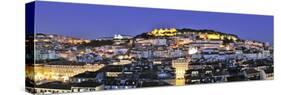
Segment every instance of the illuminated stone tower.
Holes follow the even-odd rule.
[[[177,59],[172,61],[172,65],[174,69],[175,67],[175,75],[176,73],[175,81],[175,85],[185,85],[185,76],[184,78],[186,71],[187,69],[188,71],[188,65],[190,61],[190,59],[188,58],[179,58]]]

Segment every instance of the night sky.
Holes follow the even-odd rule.
[[[144,8],[122,7],[113,6],[97,5],[84,4],[62,3],[46,2],[40,1],[36,1],[35,25],[35,31],[38,33],[56,34],[69,36],[90,39],[94,39],[100,37],[110,37],[116,34],[136,35],[144,32],[148,32],[155,28],[175,28],[179,29],[183,28],[202,29],[209,29],[227,33],[235,34],[244,39],[254,40],[266,42],[273,43],[273,16],[251,15],[231,14],[219,13],[188,11],[176,10],[158,9]]]

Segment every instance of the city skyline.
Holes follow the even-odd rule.
[[[175,28],[179,29],[183,28],[200,29],[208,29],[226,33],[234,34],[238,36],[243,39],[255,40],[264,42],[268,42],[273,44],[273,16],[252,15],[221,13],[206,12],[190,11],[178,10],[150,9],[146,8],[124,7],[113,6],[97,5],[78,4],[66,3],[61,3],[45,2],[39,1],[41,2],[37,2],[37,9],[35,14],[36,18],[36,28],[35,32],[42,33],[63,35],[81,38],[90,39],[95,39],[101,37],[110,37],[116,34],[123,34],[135,36],[144,32],[149,32],[155,28]]]
[[[54,94],[83,92],[107,90],[127,89],[166,86],[175,86],[199,84],[231,82],[243,81],[270,80],[274,80],[274,64],[273,28],[273,16],[250,15],[222,13],[157,9],[125,7],[67,3],[47,2],[37,1],[26,5],[26,70],[25,83],[27,92],[38,94]]]

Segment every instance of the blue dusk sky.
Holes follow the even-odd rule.
[[[202,29],[209,29],[232,34],[238,35],[240,38],[245,39],[261,41],[266,42],[273,43],[273,16],[255,15],[234,14],[224,13],[202,12],[195,11],[173,10],[162,9],[144,8],[127,7],[113,6],[97,5],[87,4],[63,3],[50,2],[36,1],[35,6],[35,32],[39,33],[56,34],[69,36],[88,39],[93,39],[101,37],[110,37],[116,34],[123,34],[135,36],[136,35],[144,32],[148,32],[155,28],[175,28],[179,29],[183,28]]]

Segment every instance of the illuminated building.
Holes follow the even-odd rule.
[[[149,35],[152,35],[157,37],[157,36],[161,37],[162,36],[176,36],[176,34],[177,30],[174,28],[169,28],[171,29],[165,28],[166,29],[159,28],[161,29],[154,29],[153,31],[149,32]]]
[[[175,44],[178,46],[183,46],[184,45],[189,44],[194,41],[188,38],[183,38],[177,37],[179,38],[173,39],[175,40]]]
[[[48,65],[49,64],[35,64],[32,66],[26,66],[26,77],[27,77],[33,80],[38,83],[39,83],[42,81],[60,81],[65,82],[69,80],[69,78],[75,75],[82,73],[86,71],[96,71],[100,69],[105,66],[102,64],[93,64],[95,65],[87,64],[67,64],[64,65],[60,64],[56,65],[52,64]]]
[[[172,61],[172,67],[175,68],[176,78],[177,79],[184,79],[184,77],[185,73],[188,68],[188,66],[190,59],[180,58],[177,59]]]
[[[153,63],[153,64],[157,65],[155,64],[162,64],[162,61],[160,60],[154,60]]]
[[[189,29],[183,28],[185,29],[180,29],[176,30],[179,32],[176,34],[183,36],[187,36],[191,38],[194,38],[195,35],[199,37],[200,39],[209,40],[230,40],[237,41],[238,39],[238,37],[237,36],[232,34],[228,34],[212,30],[199,30]]]
[[[190,47],[188,51],[189,56],[190,55],[195,54],[199,51],[198,50],[196,47]]]
[[[199,34],[199,37],[203,39],[214,40],[222,40],[226,39],[235,41],[239,39],[235,36],[226,34],[212,33],[201,33],[203,34]]]
[[[177,59],[172,61],[172,67],[175,68],[175,75],[176,73],[175,78],[175,85],[185,85],[185,74],[187,69],[188,71],[188,66],[190,59],[180,58]]]

